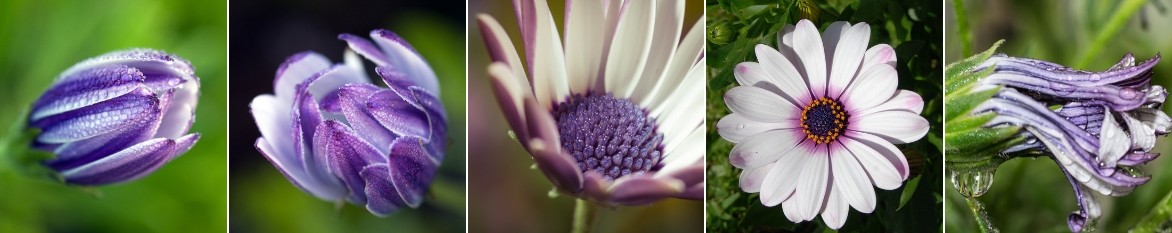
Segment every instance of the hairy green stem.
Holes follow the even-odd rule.
[[[994,233],[999,231],[995,228],[994,228],[988,216],[985,212],[984,205],[978,200],[974,197],[965,197],[966,201],[974,218],[978,225],[978,228],[981,233]]]
[[[595,212],[596,212],[594,204],[593,204],[586,200],[582,199],[577,199],[575,209],[573,223],[571,233],[585,233],[590,232],[592,223],[594,219]]]
[[[967,14],[964,3],[964,0],[952,0],[957,29],[957,35],[959,36],[962,52],[962,57],[967,57],[972,55],[971,32],[969,28]]]
[[[1145,0],[1124,0],[1114,12],[1103,28],[1097,34],[1086,52],[1076,64],[1074,67],[1085,69],[1088,64],[1097,56],[1104,47],[1108,46],[1109,43],[1127,23],[1140,9],[1147,1]]]

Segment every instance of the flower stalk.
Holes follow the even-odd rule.
[[[583,199],[576,199],[576,202],[571,233],[586,233],[590,232],[595,217],[596,207],[594,204],[587,200]]]

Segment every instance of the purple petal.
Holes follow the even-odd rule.
[[[318,125],[313,140],[314,148],[312,153],[325,156],[329,159],[326,164],[317,164],[327,166],[331,174],[337,176],[350,190],[348,198],[351,202],[359,204],[366,203],[364,178],[359,175],[362,168],[371,164],[387,162],[386,158],[381,155],[378,150],[362,139],[349,127],[330,119]]]
[[[70,77],[82,77],[73,75],[75,73],[100,67],[115,65],[123,65],[135,68],[139,70],[149,79],[155,79],[146,81],[151,82],[158,80],[160,84],[167,83],[162,80],[170,80],[177,78],[184,80],[191,79],[196,79],[193,68],[189,62],[179,57],[158,50],[142,49],[131,49],[111,52],[81,62],[73,66],[62,73],[63,79],[57,81],[65,81],[71,79]]]
[[[364,101],[364,106],[379,124],[397,135],[412,136],[417,136],[423,138],[430,138],[431,131],[428,119],[428,115],[420,109],[404,100],[397,94],[391,90],[381,90],[372,94],[369,99]]]
[[[418,207],[421,203],[426,192],[435,175],[439,161],[433,161],[424,148],[423,149],[424,139],[411,136],[406,136],[398,139],[391,145],[392,149],[389,157],[390,175],[390,180],[398,194],[407,205],[413,208]],[[367,195],[372,195],[369,189]],[[381,190],[374,190],[377,192]]]
[[[529,119],[528,124],[530,139],[528,143],[529,150],[537,165],[554,185],[572,194],[577,194],[581,192],[583,187],[583,181],[582,172],[571,155],[564,153],[561,147],[557,130],[552,116],[541,107],[530,97],[525,97],[525,105],[526,115]]]
[[[611,188],[612,195],[611,200],[612,202],[625,205],[640,205],[647,204],[662,199],[678,195],[684,191],[684,187],[682,182],[672,179],[659,179],[646,175],[640,176],[630,176],[622,178],[615,183]]]
[[[157,124],[160,117],[160,100],[152,93],[142,88],[138,88],[135,92],[102,102],[95,103],[75,110],[54,115],[31,122],[30,126],[44,130],[36,139],[41,143],[52,144],[67,143],[90,138],[120,130],[128,127],[153,123]]]
[[[389,62],[389,66],[404,73],[427,91],[431,93],[440,93],[438,81],[435,73],[425,60],[404,40],[391,31],[379,29],[371,31],[371,36],[375,43],[379,45],[387,56]]]
[[[70,111],[121,96],[140,88],[145,79],[142,73],[136,69],[122,65],[115,65],[80,71],[71,75],[80,77],[67,79],[54,84],[32,105],[31,121],[36,121],[45,117]]]
[[[388,153],[390,145],[396,136],[394,129],[384,128],[376,118],[378,115],[372,110],[367,108],[367,104],[373,97],[372,96],[381,91],[386,91],[370,84],[347,84],[338,90],[337,95],[338,105],[350,126],[363,138],[367,140],[378,149],[381,153]]]
[[[374,164],[363,168],[360,174],[364,179],[366,183],[365,190],[367,200],[366,207],[369,211],[377,216],[385,216],[397,210],[406,205],[401,198],[392,183],[388,182],[391,178],[390,170],[387,164]]]
[[[359,54],[375,63],[378,66],[386,66],[390,65],[390,62],[380,48],[371,41],[361,37],[346,33],[338,35],[338,39],[346,41],[350,48]]]
[[[175,153],[175,141],[170,139],[158,138],[143,142],[91,163],[72,169],[66,170],[60,173],[68,183],[91,186],[127,181],[140,177],[153,171],[169,160]]]

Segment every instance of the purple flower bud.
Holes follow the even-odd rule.
[[[390,31],[376,29],[370,33],[374,41],[344,33],[338,37],[348,42],[352,49],[377,65],[375,70],[386,86],[371,84],[361,61],[348,50],[345,64],[333,64],[321,54],[306,52],[293,55],[278,69],[274,85],[274,95],[258,95],[249,106],[262,135],[254,146],[297,187],[318,198],[330,201],[344,200],[357,205],[364,205],[373,214],[383,216],[403,207],[418,207],[443,158],[447,137],[446,114],[438,97],[438,82],[434,72],[412,47]]]
[[[83,61],[64,71],[33,105],[28,120],[28,126],[42,130],[33,143],[34,148],[54,153],[56,157],[43,163],[59,173],[67,183],[90,186],[130,181],[146,175],[189,150],[199,138],[199,133],[187,134],[194,120],[194,109],[198,100],[200,82],[189,62],[179,57],[155,50],[135,49],[113,52]]]
[[[1155,145],[1155,137],[1168,134],[1172,120],[1160,109],[1168,94],[1163,87],[1151,84],[1151,70],[1160,59],[1159,54],[1154,58],[1137,65],[1133,56],[1128,54],[1118,64],[1103,72],[1093,72],[1077,70],[1044,61],[1000,55],[990,58],[974,70],[991,68],[995,71],[980,83],[982,89],[1002,86],[1001,91],[977,108],[974,112],[993,112],[998,115],[986,126],[995,127],[1006,125],[1023,126],[1025,142],[1008,148],[1002,152],[1007,154],[1039,152],[1053,158],[1063,170],[1075,191],[1080,209],[1069,216],[1068,225],[1072,231],[1079,232],[1102,213],[1087,189],[1109,196],[1123,196],[1148,181],[1149,177],[1141,174],[1135,167],[1157,158],[1158,154],[1151,152]],[[1054,110],[1048,106],[1062,106]]]

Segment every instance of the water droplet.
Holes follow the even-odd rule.
[[[1119,97],[1126,100],[1132,100],[1138,97],[1139,95],[1134,89],[1125,87],[1121,89],[1119,93]]]
[[[1119,166],[1122,171],[1126,174],[1131,177],[1141,177],[1145,175],[1142,169],[1137,166]]]
[[[952,172],[950,179],[954,187],[964,196],[970,198],[974,198],[982,196],[991,186],[995,171],[995,169],[990,169],[988,170],[969,171],[959,172]]]
[[[550,190],[548,194],[549,198],[554,199],[552,198],[557,198],[559,195],[558,190],[555,188],[554,188]]]
[[[738,124],[737,127],[737,129],[742,129],[746,126],[743,124]]]

